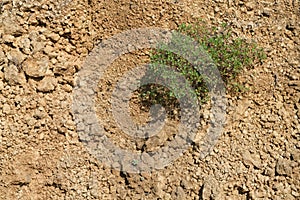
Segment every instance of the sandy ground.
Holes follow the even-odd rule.
[[[270,1],[193,1],[189,0],[155,1],[136,1],[122,0],[106,1],[90,0],[86,1],[38,0],[29,1],[25,0],[14,1],[2,0],[0,4],[0,167],[0,199],[229,199],[254,199],[287,200],[300,199],[300,43],[299,31],[300,25],[300,9],[299,1],[288,0]],[[255,41],[266,50],[267,60],[253,69],[244,72],[238,79],[251,89],[247,93],[236,96],[226,95],[228,100],[226,125],[213,150],[209,155],[201,160],[197,141],[181,156],[165,168],[147,173],[132,174],[112,169],[89,153],[79,137],[72,110],[72,95],[75,85],[75,77],[80,71],[89,52],[105,39],[123,31],[135,28],[158,27],[173,29],[183,22],[192,22],[202,17],[209,23],[217,25],[222,22],[227,22],[232,28],[235,36]],[[128,66],[134,66],[143,61],[147,61],[147,53],[140,51],[120,58],[111,66],[110,70],[99,83],[98,97],[104,96],[99,101],[103,103],[96,109],[99,119],[107,119],[106,127],[115,143],[125,148],[130,143],[122,142],[122,136],[116,133],[105,108],[105,96],[109,91],[111,82],[116,81]],[[202,119],[209,118],[209,113],[203,110]],[[135,147],[140,148],[137,141]],[[132,151],[138,150],[132,146]]]

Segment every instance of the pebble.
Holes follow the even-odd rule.
[[[35,77],[36,78],[45,76],[49,66],[49,60],[47,56],[39,56],[39,58],[29,58],[24,61],[23,65],[23,69],[27,75],[31,77]]]
[[[11,110],[10,106],[8,104],[4,104],[2,109],[4,114],[10,114],[10,110]]]
[[[269,17],[270,17],[272,11],[270,9],[266,8],[265,8],[262,13],[264,16]]]
[[[254,8],[256,4],[254,3],[256,2],[248,2],[246,3],[245,4],[245,5],[248,11],[252,11]]]
[[[291,176],[292,174],[292,167],[290,165],[290,161],[285,159],[279,158],[277,162],[276,167],[275,169],[277,174],[280,175],[286,176],[284,175]]]
[[[17,85],[17,84],[21,85],[25,85],[26,81],[26,78],[24,73],[18,71],[20,70],[14,65],[6,65],[4,69],[4,77],[7,82],[11,85]]]
[[[0,23],[2,28],[4,29],[4,33],[10,35],[15,36],[19,36],[23,33],[23,29],[11,16],[7,16],[3,18],[5,19],[1,21],[3,22],[1,23]]]
[[[186,198],[185,195],[186,197],[184,189],[182,187],[178,186],[176,189],[176,198],[172,198],[175,199],[181,200]]]
[[[10,51],[7,55],[8,60],[15,65],[19,66],[26,58],[26,56],[18,49],[14,49]]]
[[[11,35],[4,35],[2,38],[5,43],[13,43],[15,41],[15,37]]]
[[[17,45],[21,50],[24,54],[29,55],[31,52],[30,46],[31,44],[30,39],[27,37],[21,37],[21,38],[17,40]]]
[[[48,35],[46,36],[49,37],[52,41],[56,42],[60,39],[60,35],[55,33],[51,33]]]
[[[52,58],[54,58],[58,55],[54,52],[54,48],[52,46],[48,45],[43,49],[45,50],[43,50],[45,54],[49,56],[50,60]]]
[[[49,77],[47,76],[45,77],[38,83],[37,90],[43,92],[48,92],[52,91],[56,88],[57,84],[57,79],[56,81],[55,77]]]
[[[248,167],[251,165],[255,166],[257,168],[261,168],[262,166],[260,158],[258,155],[252,155],[249,151],[245,151],[243,155],[243,160],[244,164]]]

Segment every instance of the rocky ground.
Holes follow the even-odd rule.
[[[14,1],[2,0],[0,4],[0,157],[0,199],[273,199],[300,199],[300,52],[300,39],[299,35],[300,19],[299,1],[288,0],[268,1],[207,1],[178,0],[166,1],[135,1],[121,0],[109,1],[89,0],[85,1],[53,0]],[[201,160],[197,145],[192,146],[186,153],[163,170],[154,171],[150,173],[130,174],[111,169],[91,155],[80,141],[77,134],[72,112],[72,93],[75,83],[75,77],[87,55],[101,41],[125,30],[143,27],[160,27],[173,29],[182,22],[192,22],[200,17],[211,23],[217,24],[225,21],[230,24],[236,36],[257,42],[267,52],[267,59],[263,64],[244,72],[239,79],[251,89],[246,93],[235,96],[228,95],[227,121],[225,129],[210,155]],[[120,62],[124,66],[133,62],[125,57]],[[100,118],[106,116],[101,112],[97,112]],[[110,77],[119,77],[113,73]]]

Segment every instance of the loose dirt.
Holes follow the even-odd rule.
[[[0,199],[229,199],[300,199],[300,18],[299,1],[286,0],[274,1],[207,1],[178,0],[164,1],[142,1],[116,0],[106,1],[92,0],[82,1],[26,0],[14,1],[2,0],[0,4],[0,175]],[[198,144],[202,137],[196,138],[195,142],[185,153],[166,168],[148,173],[132,174],[111,169],[88,152],[78,136],[72,111],[72,92],[75,86],[75,78],[89,53],[103,40],[123,31],[143,27],[160,27],[174,29],[183,22],[191,23],[201,17],[213,26],[226,22],[231,26],[236,37],[254,41],[266,50],[267,58],[264,63],[242,73],[238,80],[249,88],[248,92],[234,96],[227,95],[228,100],[226,122],[223,132],[210,154],[201,160]],[[128,138],[118,130],[109,111],[108,96],[112,90],[112,86],[125,71],[149,60],[147,51],[139,51],[119,58],[110,68],[99,82],[97,116],[104,121],[108,136],[116,144],[134,151],[140,150],[145,143]],[[147,122],[147,114],[132,102],[133,117],[139,118],[141,123]],[[162,145],[169,137],[162,136],[145,146],[150,149]],[[209,118],[209,112],[202,110],[200,124],[205,127],[205,119]]]

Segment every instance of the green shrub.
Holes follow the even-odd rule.
[[[258,48],[256,44],[252,42],[251,43],[239,38],[234,38],[229,27],[225,24],[223,24],[219,27],[211,27],[201,20],[193,25],[183,24],[178,27],[177,31],[194,39],[199,43],[208,54],[218,69],[228,91],[231,92],[237,92],[242,91],[244,87],[237,83],[237,75],[245,68],[250,68],[259,62],[262,62],[266,57],[266,56],[262,48]],[[168,66],[180,73],[188,80],[200,102],[205,102],[209,99],[208,94],[205,77],[201,74],[185,59],[169,51],[167,51],[162,48],[159,48],[151,52],[151,62],[152,64],[145,75],[145,79],[158,80],[167,80],[173,84],[176,88],[177,80],[176,76],[169,76],[163,66]],[[142,100],[145,104],[151,105],[157,103],[171,107],[176,107],[178,103],[177,97],[184,94],[186,91],[178,89],[179,93],[175,98],[174,92],[162,86],[155,84],[148,85],[145,85],[140,88],[140,92]]]

